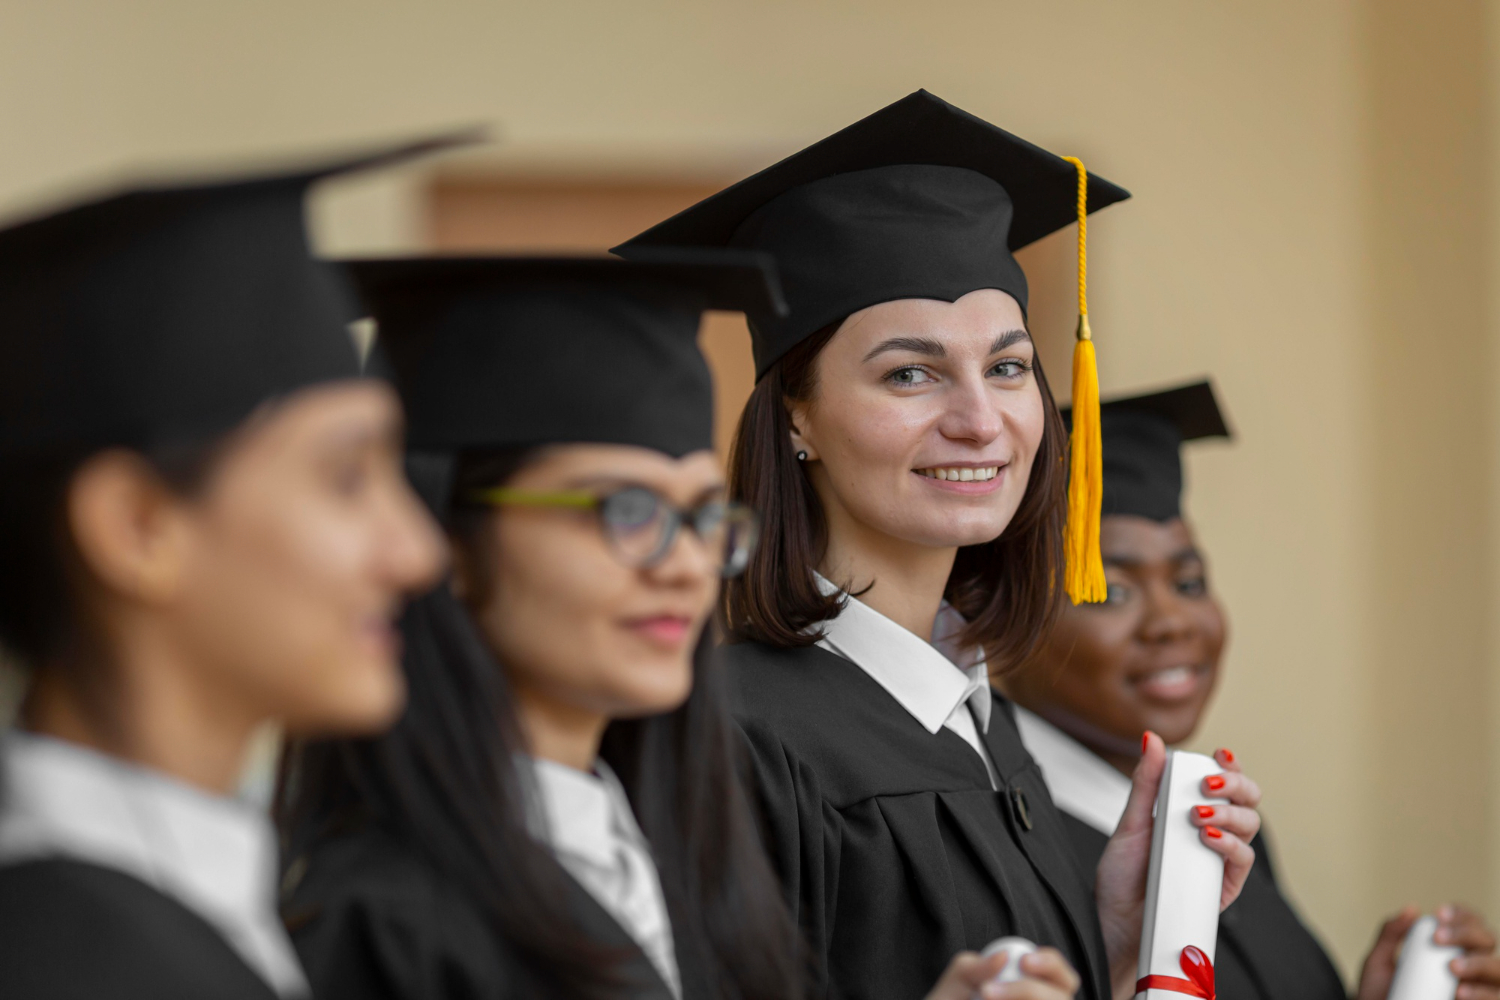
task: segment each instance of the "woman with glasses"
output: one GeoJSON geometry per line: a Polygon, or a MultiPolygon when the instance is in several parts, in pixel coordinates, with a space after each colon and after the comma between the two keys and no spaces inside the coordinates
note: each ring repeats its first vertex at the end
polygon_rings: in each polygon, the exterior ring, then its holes
{"type": "Polygon", "coordinates": [[[310,255],[302,216],[307,185],[339,168],[220,184],[134,189],[0,232],[0,492],[0,642],[30,678],[19,721],[0,738],[0,994],[8,998],[117,998],[259,1000],[307,996],[307,982],[278,913],[276,839],[262,810],[234,796],[253,736],[267,722],[300,734],[378,733],[399,714],[403,696],[395,622],[405,595],[430,588],[445,563],[441,537],[401,474],[401,406],[387,384],[363,376],[348,328],[355,306],[345,275],[310,255]]]}
{"type": "MultiPolygon", "coordinates": [[[[688,250],[637,263],[603,260],[460,259],[368,262],[356,265],[410,415],[410,468],[447,530],[455,553],[452,581],[415,606],[405,625],[410,708],[387,738],[307,747],[285,788],[292,894],[284,911],[319,998],[626,997],[786,1000],[802,995],[799,949],[740,782],[720,671],[711,661],[710,617],[722,577],[743,569],[757,534],[751,513],[725,498],[724,476],[711,449],[712,382],[695,340],[703,308],[777,310],[780,296],[760,255],[688,250]]],[[[935,997],[968,1000],[998,963],[957,956],[935,997]]]]}

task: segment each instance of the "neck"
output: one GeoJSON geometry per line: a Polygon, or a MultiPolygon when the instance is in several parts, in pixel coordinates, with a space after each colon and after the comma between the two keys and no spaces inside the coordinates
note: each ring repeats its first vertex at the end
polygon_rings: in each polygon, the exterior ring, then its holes
{"type": "Polygon", "coordinates": [[[533,757],[551,761],[585,772],[591,770],[598,755],[603,733],[611,719],[600,713],[579,708],[517,683],[514,689],[519,718],[529,751],[533,757]]]}
{"type": "Polygon", "coordinates": [[[1022,691],[1010,695],[1015,702],[1053,725],[1080,743],[1126,777],[1131,777],[1140,759],[1139,741],[1120,738],[1054,704],[1034,701],[1022,691]]]}
{"type": "Polygon", "coordinates": [[[859,600],[923,639],[930,641],[958,549],[951,547],[942,548],[913,544],[866,528],[825,502],[828,513],[829,540],[819,571],[831,581],[856,593],[859,600]]]}
{"type": "Polygon", "coordinates": [[[205,665],[175,654],[169,645],[139,635],[132,641],[113,643],[108,655],[76,655],[39,668],[22,708],[21,722],[30,731],[72,742],[161,773],[214,794],[232,794],[237,787],[251,740],[265,716],[249,708],[242,694],[224,689],[205,665]]]}

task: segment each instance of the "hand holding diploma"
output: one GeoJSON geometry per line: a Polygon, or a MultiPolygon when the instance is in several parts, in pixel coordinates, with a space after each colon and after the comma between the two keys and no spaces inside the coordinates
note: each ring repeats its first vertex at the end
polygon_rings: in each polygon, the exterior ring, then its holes
{"type": "MultiPolygon", "coordinates": [[[[1495,956],[1496,936],[1480,915],[1461,906],[1449,904],[1437,910],[1438,927],[1433,939],[1435,944],[1461,948],[1465,954],[1452,962],[1450,968],[1458,979],[1457,1000],[1500,1000],[1500,957],[1495,956]]],[[[1402,942],[1419,916],[1417,908],[1408,906],[1384,923],[1363,965],[1355,998],[1359,1000],[1386,1000],[1390,991],[1402,942]]]]}
{"type": "Polygon", "coordinates": [[[997,980],[1009,960],[1008,954],[1001,952],[986,956],[971,952],[961,952],[953,957],[942,976],[927,996],[926,1000],[1051,1000],[1072,1000],[1080,985],[1079,977],[1058,950],[1044,946],[1021,958],[1019,967],[1026,978],[1007,982],[997,980]]]}
{"type": "MultiPolygon", "coordinates": [[[[1167,750],[1161,738],[1149,732],[1144,736],[1142,757],[1132,777],[1132,788],[1123,816],[1099,863],[1096,884],[1096,901],[1108,953],[1115,996],[1123,1000],[1135,995],[1153,831],[1152,811],[1166,767],[1167,750]]],[[[1198,828],[1200,841],[1224,860],[1224,871],[1220,897],[1220,911],[1237,899],[1255,858],[1249,843],[1260,829],[1260,819],[1256,809],[1262,796],[1256,783],[1244,775],[1230,751],[1220,750],[1213,755],[1222,772],[1204,778],[1202,792],[1208,798],[1227,800],[1222,804],[1205,805],[1190,810],[1189,823],[1198,828]]]]}

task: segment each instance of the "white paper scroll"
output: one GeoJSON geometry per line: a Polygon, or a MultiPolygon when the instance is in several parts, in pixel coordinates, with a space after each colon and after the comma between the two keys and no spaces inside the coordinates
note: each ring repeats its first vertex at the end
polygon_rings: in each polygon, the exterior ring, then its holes
{"type": "Polygon", "coordinates": [[[1462,949],[1452,946],[1438,946],[1433,941],[1433,935],[1439,925],[1435,917],[1425,916],[1417,920],[1405,938],[1387,1000],[1453,1000],[1459,983],[1449,967],[1449,963],[1462,954],[1462,949]]]}
{"type": "Polygon", "coordinates": [[[1191,824],[1190,816],[1195,805],[1220,805],[1226,800],[1207,797],[1202,789],[1203,778],[1223,771],[1212,757],[1170,750],[1154,811],[1154,823],[1139,965],[1143,1000],[1175,1000],[1212,995],[1212,963],[1215,952],[1224,866],[1223,858],[1201,842],[1199,828],[1191,824]]]}

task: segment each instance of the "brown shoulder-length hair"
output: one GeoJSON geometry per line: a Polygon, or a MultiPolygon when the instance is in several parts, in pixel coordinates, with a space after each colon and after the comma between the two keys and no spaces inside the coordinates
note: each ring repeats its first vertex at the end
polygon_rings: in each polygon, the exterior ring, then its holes
{"type": "MultiPolygon", "coordinates": [[[[817,387],[817,357],[841,325],[841,320],[821,329],[790,350],[760,378],[741,416],[729,460],[729,494],[760,513],[761,541],[744,573],[726,582],[721,607],[724,631],[734,641],[756,641],[780,648],[812,645],[822,636],[816,626],[840,613],[843,598],[821,594],[814,573],[826,550],[828,526],[818,497],[791,445],[792,420],[786,403],[811,401],[817,387]]],[[[983,647],[992,674],[1015,670],[1033,654],[1062,610],[1063,531],[1066,518],[1067,434],[1038,357],[1034,369],[1045,413],[1043,434],[1021,505],[1002,535],[989,542],[960,548],[944,596],[969,622],[959,641],[966,647],[983,647]]]]}

